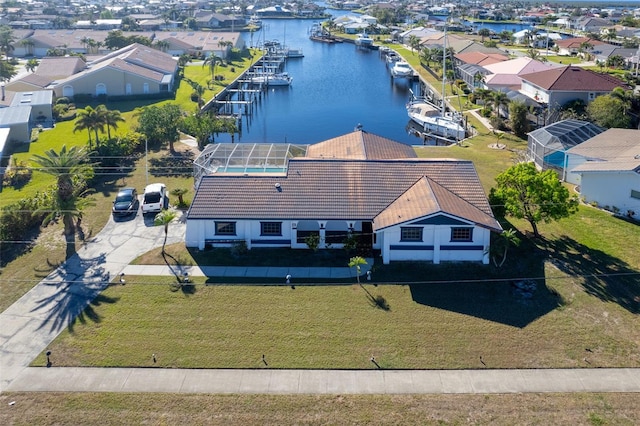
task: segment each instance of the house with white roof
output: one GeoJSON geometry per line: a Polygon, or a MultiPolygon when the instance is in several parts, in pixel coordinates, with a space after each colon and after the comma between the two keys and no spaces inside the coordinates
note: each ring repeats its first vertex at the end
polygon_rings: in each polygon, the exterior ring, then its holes
{"type": "Polygon", "coordinates": [[[554,67],[550,64],[541,62],[528,57],[519,57],[519,58],[495,63],[484,66],[488,73],[484,79],[484,87],[491,90],[520,90],[522,83],[522,76],[530,73],[549,70],[554,67]]]}
{"type": "Polygon", "coordinates": [[[588,203],[597,203],[597,205],[630,217],[640,219],[640,130],[612,128],[566,151],[568,173],[567,180],[578,185],[582,199],[588,203]]]}

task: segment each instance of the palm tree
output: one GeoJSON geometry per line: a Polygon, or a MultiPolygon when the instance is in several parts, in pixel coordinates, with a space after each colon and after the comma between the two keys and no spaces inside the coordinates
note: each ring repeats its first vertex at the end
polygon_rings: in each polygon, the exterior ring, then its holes
{"type": "Polygon", "coordinates": [[[104,123],[107,129],[108,134],[108,138],[111,139],[110,133],[110,129],[113,128],[115,132],[117,130],[119,122],[124,122],[125,120],[122,116],[120,110],[107,110],[104,105],[101,105],[96,108],[104,107],[104,123]]]}
{"type": "Polygon", "coordinates": [[[52,202],[48,216],[49,221],[62,216],[66,236],[73,236],[75,229],[73,219],[81,214],[81,208],[87,205],[89,201],[78,202],[79,194],[73,181],[78,178],[83,179],[92,172],[93,168],[89,161],[89,153],[83,148],[75,146],[69,149],[64,144],[59,153],[51,149],[47,151],[42,155],[34,155],[32,160],[41,167],[40,171],[55,176],[57,180],[56,196],[52,202]]]}
{"type": "Polygon", "coordinates": [[[408,43],[411,49],[412,53],[414,53],[414,49],[415,50],[420,48],[420,38],[415,35],[410,35],[408,39],[408,43]]]}
{"type": "Polygon", "coordinates": [[[361,284],[359,279],[361,270],[361,265],[367,265],[367,263],[365,259],[360,256],[355,256],[351,258],[348,264],[348,267],[355,267],[356,271],[357,284],[361,284]]]}
{"type": "Polygon", "coordinates": [[[492,94],[492,99],[494,106],[494,111],[496,115],[496,117],[500,117],[500,113],[501,107],[506,106],[508,105],[510,101],[506,94],[503,92],[497,91],[492,94]]]}
{"type": "Polygon", "coordinates": [[[430,67],[430,63],[434,60],[434,56],[432,51],[429,47],[425,47],[420,50],[420,51],[419,55],[420,61],[426,63],[427,67],[431,68],[430,67]]]}
{"type": "Polygon", "coordinates": [[[188,189],[184,188],[176,188],[171,191],[171,195],[178,197],[178,207],[183,207],[187,204],[184,202],[184,198],[183,198],[186,193],[188,193],[188,189]]]}
{"type": "Polygon", "coordinates": [[[38,67],[39,63],[38,59],[32,58],[30,59],[29,59],[25,65],[25,69],[30,72],[34,72],[37,67],[38,67]]]}
{"type": "Polygon", "coordinates": [[[589,43],[589,41],[585,41],[580,44],[580,45],[578,49],[578,53],[579,53],[587,60],[589,59],[590,55],[588,52],[594,48],[594,44],[589,43]]]}
{"type": "Polygon", "coordinates": [[[168,227],[170,223],[174,220],[177,215],[176,211],[164,209],[159,213],[158,213],[154,219],[154,225],[163,225],[165,234],[161,252],[164,257],[165,252],[165,248],[168,235],[168,227]]]}
{"type": "Polygon", "coordinates": [[[8,26],[4,25],[0,27],[0,52],[5,55],[8,59],[10,54],[14,49],[13,43],[16,41],[13,35],[13,30],[8,26]]]}
{"type": "Polygon", "coordinates": [[[483,29],[478,30],[478,35],[481,36],[481,43],[484,43],[485,39],[485,37],[489,37],[491,35],[491,31],[490,30],[486,28],[481,28],[483,29]]]}
{"type": "Polygon", "coordinates": [[[510,229],[502,232],[500,235],[499,239],[497,239],[491,247],[490,254],[493,262],[496,267],[502,267],[506,260],[509,247],[512,245],[515,246],[519,246],[521,242],[520,238],[516,235],[516,231],[514,229],[510,229]],[[502,258],[500,262],[497,261],[497,256],[502,255],[502,258]]]}
{"type": "Polygon", "coordinates": [[[211,76],[211,80],[214,81],[215,79],[215,73],[216,67],[218,64],[222,64],[222,58],[218,56],[214,53],[213,52],[204,60],[203,65],[203,67],[209,65],[211,76]]]}
{"type": "Polygon", "coordinates": [[[103,131],[105,124],[105,114],[106,108],[101,109],[100,106],[95,109],[88,105],[87,107],[79,111],[77,117],[73,131],[75,132],[84,130],[86,129],[89,134],[89,146],[91,147],[92,142],[91,137],[91,131],[95,132],[96,146],[99,146],[99,141],[98,130],[103,131]]]}
{"type": "Polygon", "coordinates": [[[28,38],[20,41],[19,44],[24,47],[25,47],[26,51],[26,55],[29,56],[33,54],[33,47],[35,46],[35,42],[32,39],[28,38]]]}
{"type": "Polygon", "coordinates": [[[531,48],[527,50],[527,57],[528,57],[534,60],[541,60],[541,55],[539,51],[533,48],[531,48]]]}

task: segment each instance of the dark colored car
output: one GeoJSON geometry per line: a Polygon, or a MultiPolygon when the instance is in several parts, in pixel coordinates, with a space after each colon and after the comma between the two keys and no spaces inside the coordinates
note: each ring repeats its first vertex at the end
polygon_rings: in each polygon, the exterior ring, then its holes
{"type": "Polygon", "coordinates": [[[138,204],[137,193],[136,189],[128,187],[129,188],[122,188],[118,193],[113,203],[112,211],[114,215],[124,216],[137,213],[138,208],[138,204]]]}

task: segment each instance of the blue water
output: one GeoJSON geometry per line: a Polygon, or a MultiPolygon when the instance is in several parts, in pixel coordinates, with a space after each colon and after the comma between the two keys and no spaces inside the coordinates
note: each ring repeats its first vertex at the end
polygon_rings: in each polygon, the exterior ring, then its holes
{"type": "MultiPolygon", "coordinates": [[[[352,132],[359,123],[366,131],[407,144],[422,144],[422,140],[408,132],[409,121],[405,107],[410,95],[409,89],[413,85],[405,80],[400,82],[392,80],[385,63],[378,51],[364,51],[349,43],[328,44],[311,41],[308,32],[315,20],[279,20],[263,20],[263,29],[253,34],[253,45],[257,44],[263,40],[277,40],[293,48],[302,48],[305,58],[290,59],[284,69],[294,78],[291,87],[274,87],[269,89],[266,95],[252,110],[252,114],[243,116],[242,133],[235,137],[235,142],[312,144],[352,132]]],[[[229,135],[221,134],[215,138],[217,142],[232,142],[229,135]]],[[[245,32],[244,37],[247,45],[251,45],[250,34],[245,32]]]]}

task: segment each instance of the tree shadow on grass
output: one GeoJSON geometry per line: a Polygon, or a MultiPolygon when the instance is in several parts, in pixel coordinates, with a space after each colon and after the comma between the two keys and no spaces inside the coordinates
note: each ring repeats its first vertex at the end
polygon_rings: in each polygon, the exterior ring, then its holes
{"type": "Polygon", "coordinates": [[[194,154],[191,152],[178,152],[159,158],[153,158],[149,160],[150,170],[149,170],[152,175],[158,177],[189,177],[193,175],[193,160],[194,154]]]}
{"type": "Polygon", "coordinates": [[[564,304],[562,298],[553,290],[547,289],[544,271],[544,263],[547,256],[543,250],[538,249],[530,239],[522,238],[521,246],[510,248],[508,259],[502,268],[474,263],[445,263],[438,265],[422,263],[413,275],[422,277],[421,282],[411,282],[409,285],[413,300],[417,303],[512,326],[522,328],[564,304]]]}
{"type": "Polygon", "coordinates": [[[111,279],[110,274],[101,266],[105,261],[105,255],[103,254],[91,259],[82,259],[76,255],[69,259],[55,271],[48,276],[36,289],[42,295],[31,312],[40,314],[42,321],[38,328],[39,329],[49,326],[52,333],[60,332],[66,326],[72,332],[76,319],[84,324],[87,320],[99,322],[100,317],[93,307],[106,303],[115,303],[119,299],[102,296],[99,294],[108,286],[111,279]]]}
{"type": "Polygon", "coordinates": [[[601,251],[587,247],[568,237],[564,236],[550,241],[543,240],[538,242],[539,247],[547,252],[550,260],[560,271],[569,275],[581,277],[579,281],[587,293],[605,302],[615,303],[634,314],[640,313],[640,272],[633,269],[626,263],[601,251]]]}
{"type": "Polygon", "coordinates": [[[193,295],[196,291],[195,285],[190,281],[191,279],[188,272],[188,268],[173,256],[165,251],[162,254],[164,260],[174,276],[176,281],[170,284],[170,290],[175,292],[179,290],[185,295],[193,295]],[[172,265],[167,258],[171,258],[176,266],[172,265]]]}

